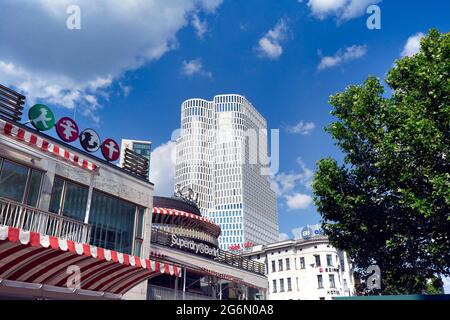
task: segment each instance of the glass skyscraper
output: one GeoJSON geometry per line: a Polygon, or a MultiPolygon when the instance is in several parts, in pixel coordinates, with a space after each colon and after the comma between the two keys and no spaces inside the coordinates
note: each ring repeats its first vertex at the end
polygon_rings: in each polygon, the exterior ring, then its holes
{"type": "Polygon", "coordinates": [[[202,214],[221,226],[222,233],[219,239],[220,247],[224,250],[235,249],[253,245],[270,243],[278,240],[278,229],[276,195],[270,187],[269,176],[263,174],[266,163],[260,159],[267,158],[267,122],[244,96],[234,95],[216,95],[213,101],[194,99],[184,101],[181,106],[181,134],[177,141],[175,183],[183,187],[191,187],[198,195],[198,204],[202,214]]]}

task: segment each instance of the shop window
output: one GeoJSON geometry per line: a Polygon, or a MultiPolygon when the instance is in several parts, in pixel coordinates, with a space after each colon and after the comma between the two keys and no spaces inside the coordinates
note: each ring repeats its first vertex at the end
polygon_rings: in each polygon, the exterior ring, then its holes
{"type": "Polygon", "coordinates": [[[144,221],[144,215],[145,209],[142,207],[138,207],[136,218],[136,224],[135,222],[136,227],[135,242],[134,256],[141,256],[143,240],[144,236],[144,225],[143,227],[144,221]]]}
{"type": "Polygon", "coordinates": [[[91,237],[91,244],[102,248],[109,249],[128,254],[136,253],[140,256],[143,234],[143,223],[144,209],[130,202],[111,196],[105,194],[94,189],[92,196],[91,206],[89,216],[89,222],[92,226],[91,237]],[[134,240],[138,240],[133,248],[134,240]]]}
{"type": "Polygon", "coordinates": [[[84,222],[86,211],[89,190],[88,187],[63,179],[59,177],[55,177],[52,192],[49,210],[54,213],[79,221],[84,222]]]}
{"type": "Polygon", "coordinates": [[[36,207],[38,203],[43,174],[42,172],[8,160],[0,158],[0,197],[23,203],[31,206],[36,207]]]}

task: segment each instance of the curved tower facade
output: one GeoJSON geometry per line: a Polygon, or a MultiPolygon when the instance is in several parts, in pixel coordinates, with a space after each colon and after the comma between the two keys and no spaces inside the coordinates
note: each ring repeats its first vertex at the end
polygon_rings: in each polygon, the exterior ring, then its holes
{"type": "Polygon", "coordinates": [[[189,187],[199,194],[198,203],[202,214],[221,226],[222,233],[219,239],[220,246],[224,251],[233,248],[242,248],[251,244],[264,244],[278,241],[278,229],[276,199],[275,193],[271,190],[268,176],[262,174],[262,168],[266,163],[260,159],[267,156],[267,122],[244,96],[234,95],[216,95],[212,102],[201,99],[189,99],[181,104],[181,135],[177,142],[176,165],[176,184],[189,187]]]}

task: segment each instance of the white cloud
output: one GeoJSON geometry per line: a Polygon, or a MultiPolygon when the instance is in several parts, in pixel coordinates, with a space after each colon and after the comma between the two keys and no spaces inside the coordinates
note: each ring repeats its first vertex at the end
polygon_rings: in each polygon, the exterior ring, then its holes
{"type": "Polygon", "coordinates": [[[150,177],[150,181],[155,184],[155,189],[154,194],[164,196],[171,196],[174,191],[174,187],[176,146],[176,142],[170,141],[157,147],[152,153],[151,158],[150,177]]]}
{"type": "MultiPolygon", "coordinates": [[[[307,4],[311,11],[312,15],[321,20],[325,19],[329,17],[336,17],[338,24],[361,16],[365,14],[367,7],[371,5],[380,3],[383,0],[309,0],[307,4]]],[[[299,0],[299,2],[304,2],[301,0],[299,0]]]]}
{"type": "Polygon", "coordinates": [[[181,70],[181,74],[189,76],[192,76],[196,74],[202,75],[210,78],[212,77],[212,73],[208,71],[205,70],[202,62],[200,58],[199,58],[188,61],[183,61],[182,64],[181,70]]]}
{"type": "Polygon", "coordinates": [[[274,192],[280,197],[290,193],[300,186],[310,191],[312,181],[314,174],[312,170],[307,167],[301,158],[297,158],[297,163],[300,168],[300,172],[283,173],[285,172],[280,173],[271,179],[271,186],[274,192]]]}
{"type": "Polygon", "coordinates": [[[274,28],[270,30],[260,39],[256,48],[259,57],[267,58],[272,59],[276,59],[280,57],[283,52],[283,48],[281,44],[285,41],[287,37],[288,29],[287,21],[284,19],[280,19],[277,23],[274,28]]]}
{"type": "Polygon", "coordinates": [[[286,128],[287,132],[296,134],[305,135],[309,135],[315,128],[315,124],[312,122],[305,122],[302,120],[293,126],[286,126],[286,128]]]}
{"type": "Polygon", "coordinates": [[[419,52],[420,50],[420,43],[421,39],[425,36],[425,34],[420,32],[416,34],[409,37],[405,45],[401,54],[404,58],[404,56],[409,56],[409,57],[419,52]]]}
{"type": "Polygon", "coordinates": [[[286,203],[289,209],[294,210],[300,210],[308,208],[308,207],[312,202],[313,201],[312,197],[306,194],[296,193],[292,194],[294,195],[287,195],[285,196],[286,200],[286,203]]]}
{"type": "Polygon", "coordinates": [[[172,0],[158,1],[138,0],[130,1],[116,0],[102,1],[80,0],[49,0],[29,1],[3,0],[0,21],[0,82],[15,87],[26,94],[33,101],[37,100],[44,101],[67,108],[83,105],[89,114],[94,115],[99,106],[92,108],[86,98],[88,95],[107,98],[113,82],[122,76],[128,71],[137,69],[145,64],[161,57],[164,53],[177,47],[176,33],[189,24],[191,15],[200,12],[213,13],[223,0],[172,0]],[[75,3],[81,7],[81,30],[70,30],[66,29],[67,7],[75,3]]]}
{"type": "Polygon", "coordinates": [[[318,70],[322,70],[339,66],[350,61],[358,59],[364,56],[367,52],[367,46],[363,45],[355,45],[345,48],[344,50],[340,50],[332,56],[326,56],[322,57],[320,64],[318,66],[318,70]]]}
{"type": "Polygon", "coordinates": [[[208,27],[206,21],[201,21],[198,15],[199,14],[194,14],[192,18],[192,19],[191,23],[195,30],[198,38],[202,39],[204,35],[207,31],[208,27]]]}
{"type": "Polygon", "coordinates": [[[279,236],[279,241],[284,241],[289,240],[289,235],[285,233],[280,233],[279,236]]]}
{"type": "Polygon", "coordinates": [[[271,179],[271,187],[278,197],[284,200],[288,208],[292,210],[301,209],[306,209],[312,202],[312,197],[301,192],[303,190],[307,191],[311,189],[311,185],[314,174],[313,171],[308,168],[300,157],[296,160],[301,170],[295,172],[285,173],[284,172],[280,173],[271,179]]]}

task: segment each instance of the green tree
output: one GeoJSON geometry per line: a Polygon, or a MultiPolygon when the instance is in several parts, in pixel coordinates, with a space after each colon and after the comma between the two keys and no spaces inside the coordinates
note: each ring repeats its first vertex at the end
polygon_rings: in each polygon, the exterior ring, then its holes
{"type": "Polygon", "coordinates": [[[382,292],[388,294],[422,293],[427,289],[427,281],[441,275],[450,275],[450,135],[450,33],[442,34],[432,29],[422,40],[420,52],[411,57],[405,57],[399,60],[388,74],[385,81],[390,88],[387,94],[377,78],[371,76],[361,85],[348,87],[345,91],[330,97],[331,112],[338,120],[326,128],[345,155],[344,163],[340,165],[335,159],[327,158],[319,161],[313,184],[315,203],[322,218],[322,225],[332,244],[347,251],[358,269],[363,270],[374,263],[381,268],[382,292]]]}

